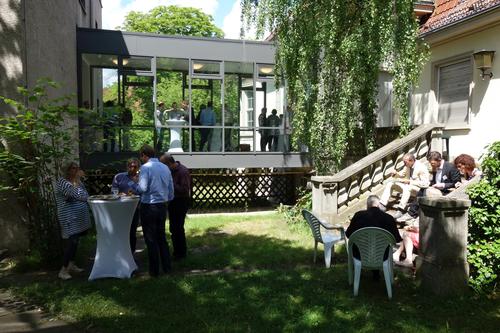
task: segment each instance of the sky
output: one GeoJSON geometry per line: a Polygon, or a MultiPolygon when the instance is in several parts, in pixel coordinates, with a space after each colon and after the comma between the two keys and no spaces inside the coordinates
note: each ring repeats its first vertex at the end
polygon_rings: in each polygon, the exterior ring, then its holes
{"type": "Polygon", "coordinates": [[[121,25],[127,13],[132,10],[146,12],[155,7],[161,5],[176,5],[186,7],[193,7],[201,9],[203,12],[212,16],[216,25],[223,30],[226,38],[239,39],[241,22],[240,21],[240,0],[102,0],[103,29],[115,29],[121,25]]]}

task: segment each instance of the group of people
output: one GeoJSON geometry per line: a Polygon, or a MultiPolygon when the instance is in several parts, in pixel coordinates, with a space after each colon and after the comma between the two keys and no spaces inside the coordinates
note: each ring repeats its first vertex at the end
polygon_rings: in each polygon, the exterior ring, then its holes
{"type": "Polygon", "coordinates": [[[261,151],[278,151],[278,146],[279,138],[281,133],[279,128],[283,123],[283,113],[279,117],[277,114],[277,110],[273,108],[270,115],[266,117],[267,112],[267,108],[261,108],[261,112],[258,118],[258,123],[259,127],[275,127],[271,129],[264,129],[266,128],[259,129],[260,139],[260,147],[261,151]]]}
{"type": "MultiPolygon", "coordinates": [[[[160,267],[165,274],[171,271],[171,259],[165,229],[165,222],[168,214],[174,260],[181,260],[187,256],[187,248],[184,225],[191,197],[191,176],[187,168],[167,153],[162,154],[158,159],[153,148],[144,144],[139,153],[141,159],[134,158],[127,160],[127,171],[117,174],[113,180],[112,187],[121,195],[133,194],[140,195],[140,202],[134,214],[130,232],[130,247],[133,254],[135,252],[137,226],[141,224],[148,255],[150,276],[157,277],[160,273],[160,267]]],[[[71,278],[71,273],[77,273],[83,271],[74,262],[79,240],[91,227],[89,210],[87,202],[89,196],[82,181],[83,173],[76,162],[71,162],[63,169],[63,176],[58,181],[56,187],[56,196],[59,222],[61,226],[62,237],[65,241],[63,265],[58,275],[61,279],[66,280],[71,278]]]]}
{"type": "Polygon", "coordinates": [[[404,167],[402,171],[393,173],[393,179],[386,184],[381,198],[370,196],[367,203],[367,210],[355,214],[346,233],[347,237],[358,229],[370,226],[383,228],[393,234],[396,240],[400,244],[398,248],[393,254],[394,263],[404,266],[413,266],[413,251],[419,247],[418,206],[418,200],[409,203],[411,196],[416,198],[424,196],[433,197],[440,197],[448,194],[481,173],[476,167],[474,158],[466,154],[461,154],[451,163],[444,160],[439,152],[433,151],[428,154],[427,159],[430,167],[419,161],[410,153],[404,155],[403,159],[404,167]],[[396,214],[392,215],[386,213],[394,190],[400,191],[401,197],[395,203],[396,214]],[[406,223],[400,235],[395,221],[406,223]],[[401,259],[404,253],[404,260],[401,259]]]}

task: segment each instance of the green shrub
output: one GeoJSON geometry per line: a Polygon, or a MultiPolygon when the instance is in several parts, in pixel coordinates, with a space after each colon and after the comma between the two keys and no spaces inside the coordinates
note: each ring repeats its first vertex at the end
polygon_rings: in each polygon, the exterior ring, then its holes
{"type": "Polygon", "coordinates": [[[308,190],[305,190],[299,193],[299,198],[294,206],[290,206],[280,205],[277,211],[284,216],[286,222],[291,226],[302,231],[307,231],[308,229],[307,224],[302,215],[302,209],[312,210],[312,191],[308,190]]]}
{"type": "Polygon", "coordinates": [[[500,141],[490,145],[487,152],[483,157],[482,167],[484,174],[484,178],[477,184],[470,187],[467,192],[472,202],[471,208],[469,212],[469,219],[468,260],[470,267],[470,278],[469,283],[474,289],[480,292],[495,292],[500,278],[500,141]]]}

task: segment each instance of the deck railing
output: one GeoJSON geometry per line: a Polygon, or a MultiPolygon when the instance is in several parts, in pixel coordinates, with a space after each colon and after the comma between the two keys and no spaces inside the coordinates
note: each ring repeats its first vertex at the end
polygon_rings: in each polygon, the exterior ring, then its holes
{"type": "Polygon", "coordinates": [[[424,159],[430,150],[442,151],[442,144],[441,140],[443,124],[425,124],[416,128],[406,136],[395,140],[363,158],[332,176],[315,176],[311,177],[313,209],[314,213],[323,218],[333,222],[336,217],[357,201],[360,196],[371,191],[385,180],[390,177],[393,171],[400,171],[403,167],[403,156],[407,153],[413,153],[417,159],[424,159]]]}

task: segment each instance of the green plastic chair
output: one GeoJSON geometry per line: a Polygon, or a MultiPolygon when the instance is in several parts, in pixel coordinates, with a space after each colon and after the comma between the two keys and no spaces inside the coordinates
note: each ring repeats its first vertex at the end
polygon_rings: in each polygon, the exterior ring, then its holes
{"type": "Polygon", "coordinates": [[[356,231],[349,237],[348,244],[348,277],[350,286],[354,283],[354,296],[358,295],[361,271],[362,268],[373,270],[374,269],[382,269],[383,271],[388,297],[390,300],[392,297],[393,271],[392,247],[396,242],[394,236],[389,232],[381,228],[375,227],[366,227],[356,231]],[[361,261],[353,257],[353,246],[356,245],[359,250],[361,261]],[[383,256],[387,248],[389,248],[389,253],[387,258],[384,262],[383,256]]]}
{"type": "Polygon", "coordinates": [[[334,253],[334,245],[337,243],[342,242],[346,243],[345,232],[343,227],[339,225],[330,225],[323,221],[322,221],[306,209],[302,210],[302,214],[305,219],[308,223],[312,231],[315,243],[314,250],[314,256],[313,261],[316,262],[317,253],[317,249],[318,243],[322,243],[324,246],[324,254],[325,264],[328,269],[331,263],[332,250],[334,253]],[[322,234],[320,229],[322,227],[327,230],[338,230],[339,232],[335,234],[328,233],[322,234]]]}

